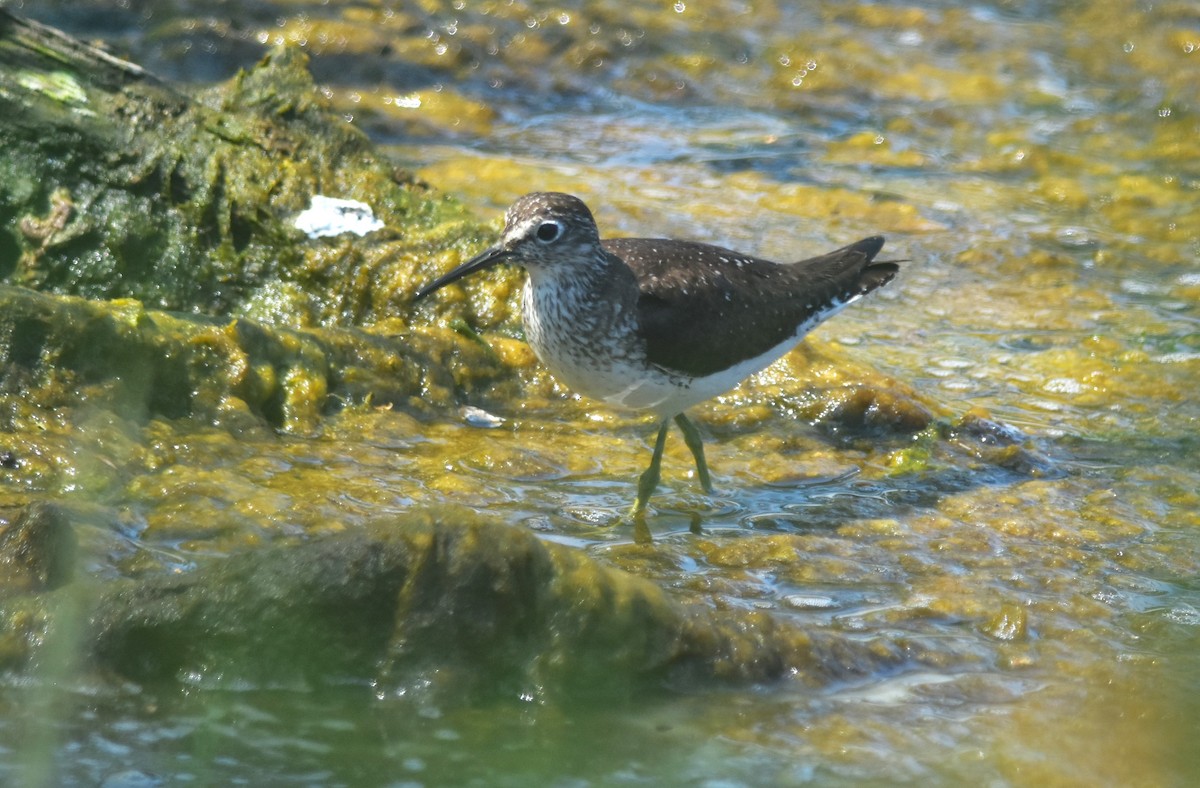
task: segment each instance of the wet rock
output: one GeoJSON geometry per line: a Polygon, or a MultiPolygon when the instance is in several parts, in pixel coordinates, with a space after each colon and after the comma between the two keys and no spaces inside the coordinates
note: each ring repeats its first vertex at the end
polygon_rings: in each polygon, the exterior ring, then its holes
{"type": "Polygon", "coordinates": [[[948,438],[952,444],[975,458],[993,466],[1024,476],[1046,476],[1061,473],[1050,459],[1036,449],[1029,438],[1015,428],[994,420],[983,409],[975,408],[964,414],[948,431],[948,438]]]}
{"type": "Polygon", "coordinates": [[[1028,639],[1029,633],[1029,627],[1026,610],[1018,605],[1009,603],[1003,605],[986,621],[980,625],[980,631],[992,638],[1003,641],[1022,642],[1028,639]]]}
{"type": "Polygon", "coordinates": [[[902,644],[815,641],[793,625],[761,612],[721,611],[676,603],[653,583],[600,564],[579,551],[543,542],[525,531],[492,522],[407,518],[374,524],[370,529],[237,555],[186,574],[120,582],[99,591],[84,643],[91,664],[136,681],[242,682],[271,684],[347,680],[371,681],[382,690],[432,684],[451,697],[559,693],[612,698],[646,687],[716,680],[748,684],[799,674],[817,682],[893,668],[910,657],[902,644]]]}
{"type": "Polygon", "coordinates": [[[252,69],[197,98],[183,94],[141,69],[39,25],[0,10],[0,140],[0,171],[6,174],[0,210],[0,280],[44,291],[98,299],[135,298],[154,308],[213,314],[245,313],[291,326],[365,324],[391,315],[423,277],[413,259],[456,258],[482,234],[456,202],[438,198],[375,152],[365,135],[340,119],[314,84],[301,49],[276,49],[252,69]],[[366,238],[306,239],[292,221],[314,198],[327,192],[365,204],[386,227],[366,238]]]}
{"type": "Polygon", "coordinates": [[[836,433],[843,432],[897,434],[909,435],[923,431],[930,423],[934,416],[927,407],[908,394],[892,389],[873,386],[860,385],[844,387],[827,393],[822,399],[819,412],[815,416],[815,420],[824,427],[836,433]]]}
{"type": "Polygon", "coordinates": [[[48,502],[35,502],[26,506],[11,524],[0,531],[0,593],[22,592],[31,593],[51,591],[69,583],[73,577],[77,550],[77,541],[71,523],[60,508],[48,502]]]}
{"type": "MultiPolygon", "coordinates": [[[[296,432],[312,431],[332,405],[366,400],[422,408],[451,406],[461,394],[506,377],[507,369],[485,348],[445,329],[419,327],[383,335],[356,328],[290,329],[241,318],[222,320],[151,310],[137,301],[92,301],[0,285],[0,395],[12,390],[20,399],[22,408],[52,408],[85,400],[139,421],[151,417],[198,417],[221,421],[240,420],[296,432]]],[[[15,454],[3,467],[19,464],[15,454]]]]}

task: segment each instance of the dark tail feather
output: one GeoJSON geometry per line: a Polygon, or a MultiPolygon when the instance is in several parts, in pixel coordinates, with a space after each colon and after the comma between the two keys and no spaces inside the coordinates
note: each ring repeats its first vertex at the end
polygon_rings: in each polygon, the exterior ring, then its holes
{"type": "Polygon", "coordinates": [[[899,263],[908,261],[901,260],[874,261],[875,257],[882,249],[886,240],[881,236],[872,236],[855,242],[844,249],[862,254],[868,264],[861,270],[857,284],[857,292],[864,295],[888,283],[895,277],[899,270],[899,263]]]}
{"type": "Polygon", "coordinates": [[[835,255],[853,251],[862,254],[868,261],[872,260],[881,250],[885,244],[885,240],[883,236],[872,236],[860,240],[831,253],[835,255]]]}
{"type": "MultiPolygon", "coordinates": [[[[804,286],[821,288],[828,287],[827,298],[843,299],[864,295],[890,282],[900,270],[898,264],[906,260],[873,261],[875,257],[882,249],[886,240],[881,236],[871,236],[821,256],[796,263],[795,269],[804,286]]],[[[820,302],[822,296],[814,291],[814,297],[820,302]]]]}
{"type": "Polygon", "coordinates": [[[898,262],[906,262],[902,260],[895,261],[883,261],[870,264],[861,271],[858,281],[858,293],[866,294],[888,283],[895,277],[899,270],[898,262]]]}

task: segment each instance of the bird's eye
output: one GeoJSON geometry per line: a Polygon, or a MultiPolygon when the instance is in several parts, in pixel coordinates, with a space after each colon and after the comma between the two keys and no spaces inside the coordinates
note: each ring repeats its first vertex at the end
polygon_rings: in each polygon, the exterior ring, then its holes
{"type": "Polygon", "coordinates": [[[541,224],[536,231],[536,238],[543,243],[551,243],[558,239],[562,233],[562,227],[557,221],[548,221],[541,224]]]}

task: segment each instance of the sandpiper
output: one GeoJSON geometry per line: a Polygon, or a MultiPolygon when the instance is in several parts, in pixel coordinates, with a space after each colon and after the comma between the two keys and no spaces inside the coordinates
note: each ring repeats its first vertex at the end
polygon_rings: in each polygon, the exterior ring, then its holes
{"type": "Polygon", "coordinates": [[[531,193],[520,198],[507,210],[501,242],[418,290],[415,301],[469,274],[509,260],[527,269],[522,308],[527,339],[543,363],[565,384],[583,394],[621,408],[653,411],[661,420],[649,468],[640,475],[633,514],[641,514],[658,483],[663,450],[671,419],[678,425],[695,460],[699,481],[705,492],[713,492],[700,434],[684,412],[688,407],[723,393],[780,358],[816,325],[893,278],[899,269],[895,262],[873,262],[885,239],[872,236],[830,253],[791,264],[779,264],[708,244],[664,239],[640,238],[601,239],[592,213],[580,199],[564,193],[531,193]]]}

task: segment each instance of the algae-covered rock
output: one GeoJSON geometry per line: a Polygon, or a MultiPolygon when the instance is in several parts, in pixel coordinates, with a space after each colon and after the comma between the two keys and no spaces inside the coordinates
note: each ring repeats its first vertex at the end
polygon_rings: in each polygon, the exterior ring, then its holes
{"type": "Polygon", "coordinates": [[[52,503],[36,502],[24,508],[9,526],[0,530],[0,593],[51,591],[68,583],[73,577],[77,545],[74,533],[67,519],[52,503]]]}
{"type": "Polygon", "coordinates": [[[282,682],[369,679],[386,688],[431,679],[448,697],[470,697],[485,693],[585,694],[608,697],[672,681],[772,681],[794,673],[819,682],[899,666],[912,657],[903,643],[813,642],[807,635],[770,617],[734,611],[719,613],[674,602],[655,584],[599,564],[580,551],[540,541],[531,534],[493,521],[413,517],[377,522],[372,527],[299,544],[256,551],[213,563],[189,574],[120,582],[102,589],[90,610],[85,659],[95,666],[140,681],[282,682]]]}
{"type": "Polygon", "coordinates": [[[149,310],[138,301],[96,301],[37,293],[28,289],[0,286],[0,395],[19,397],[22,409],[59,407],[84,400],[136,418],[173,417],[230,418],[242,413],[275,427],[298,433],[314,429],[328,408],[368,399],[379,405],[396,404],[415,409],[444,408],[453,404],[461,392],[481,389],[506,375],[498,358],[477,343],[453,331],[424,327],[384,335],[356,329],[271,327],[245,318],[218,319],[149,310]]]}
{"type": "Polygon", "coordinates": [[[434,194],[376,154],[366,135],[337,118],[313,83],[300,49],[276,49],[256,68],[201,96],[187,97],[136,67],[66,38],[54,30],[0,12],[0,226],[0,281],[89,298],[137,298],[152,307],[215,314],[243,312],[291,325],[368,323],[394,315],[422,279],[480,244],[483,235],[458,204],[434,194]],[[385,228],[365,237],[308,238],[292,224],[317,194],[355,200],[366,204],[385,228]]]}

